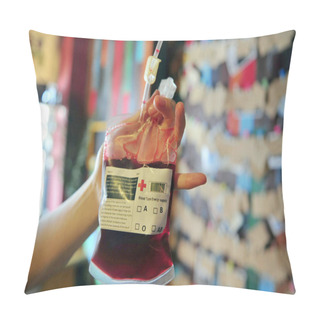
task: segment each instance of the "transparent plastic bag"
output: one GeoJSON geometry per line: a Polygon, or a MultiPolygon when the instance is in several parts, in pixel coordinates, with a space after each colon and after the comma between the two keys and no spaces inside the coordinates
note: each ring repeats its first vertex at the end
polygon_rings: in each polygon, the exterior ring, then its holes
{"type": "MultiPolygon", "coordinates": [[[[103,172],[102,197],[99,212],[100,233],[97,242],[96,248],[90,263],[89,271],[96,279],[103,283],[150,283],[165,284],[174,278],[174,269],[168,241],[169,233],[169,222],[173,183],[177,153],[177,143],[174,131],[174,110],[167,110],[163,114],[153,106],[159,92],[157,91],[148,101],[141,112],[131,116],[124,116],[112,119],[109,123],[105,138],[103,161],[103,172]]],[[[165,86],[160,87],[163,96],[173,97],[174,91],[168,93],[165,86]]]]}

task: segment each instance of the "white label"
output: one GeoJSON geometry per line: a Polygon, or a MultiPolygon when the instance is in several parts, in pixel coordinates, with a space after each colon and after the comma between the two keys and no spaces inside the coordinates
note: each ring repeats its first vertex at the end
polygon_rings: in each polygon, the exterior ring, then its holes
{"type": "Polygon", "coordinates": [[[129,232],[149,235],[162,233],[166,225],[167,219],[170,196],[172,175],[172,169],[160,169],[148,167],[144,167],[137,169],[126,169],[114,167],[106,167],[104,186],[104,196],[99,213],[99,218],[100,228],[104,229],[129,232]]]}

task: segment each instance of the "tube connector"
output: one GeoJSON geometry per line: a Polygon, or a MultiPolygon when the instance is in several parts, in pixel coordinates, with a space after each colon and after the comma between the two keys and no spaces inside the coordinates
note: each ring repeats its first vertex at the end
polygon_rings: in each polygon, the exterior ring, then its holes
{"type": "Polygon", "coordinates": [[[173,78],[169,77],[166,79],[161,80],[159,87],[160,95],[165,97],[169,99],[172,99],[174,95],[177,88],[177,87],[174,82],[173,78]]]}
{"type": "Polygon", "coordinates": [[[153,56],[149,56],[147,62],[144,75],[144,79],[148,84],[152,84],[155,82],[157,73],[161,60],[153,56]]]}

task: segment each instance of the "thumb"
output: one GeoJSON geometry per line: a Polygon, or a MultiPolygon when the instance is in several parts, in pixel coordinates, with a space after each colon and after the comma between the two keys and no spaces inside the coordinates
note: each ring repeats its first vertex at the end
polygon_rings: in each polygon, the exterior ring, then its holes
{"type": "Polygon", "coordinates": [[[161,113],[161,114],[165,120],[170,119],[174,119],[175,115],[175,102],[172,100],[159,95],[155,97],[154,102],[154,106],[157,111],[161,113]]]}

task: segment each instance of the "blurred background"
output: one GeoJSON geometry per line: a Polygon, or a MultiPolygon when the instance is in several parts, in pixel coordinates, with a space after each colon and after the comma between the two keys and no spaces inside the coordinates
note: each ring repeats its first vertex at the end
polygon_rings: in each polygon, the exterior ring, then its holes
{"type": "MultiPolygon", "coordinates": [[[[152,92],[158,87],[161,79],[172,76],[178,88],[174,99],[185,103],[187,125],[179,152],[177,170],[181,172],[204,172],[208,179],[207,184],[193,190],[176,191],[172,208],[170,243],[177,276],[170,285],[203,284],[228,286],[276,292],[293,293],[294,289],[290,265],[286,249],[285,226],[282,194],[281,153],[285,97],[294,33],[290,31],[281,34],[249,39],[206,41],[164,41],[158,58],[162,60],[152,92]]],[[[97,40],[54,36],[30,31],[30,41],[35,69],[42,121],[43,157],[44,161],[41,210],[41,214],[49,214],[83,184],[93,170],[96,154],[104,139],[104,134],[108,121],[112,116],[122,113],[134,112],[140,108],[144,85],[143,75],[147,56],[152,55],[157,42],[97,40]]],[[[45,283],[38,291],[71,286],[97,283],[88,272],[88,263],[95,247],[96,231],[85,242],[74,255],[64,270],[45,283]]]]}

